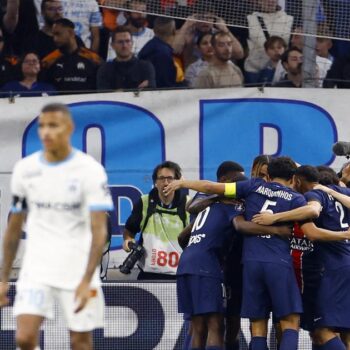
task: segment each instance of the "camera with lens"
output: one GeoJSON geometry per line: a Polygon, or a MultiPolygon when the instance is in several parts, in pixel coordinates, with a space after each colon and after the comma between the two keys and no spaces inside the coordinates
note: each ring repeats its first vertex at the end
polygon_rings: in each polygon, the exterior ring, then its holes
{"type": "Polygon", "coordinates": [[[141,245],[133,242],[129,242],[128,245],[131,251],[124,261],[119,267],[120,272],[124,274],[130,274],[131,271],[135,265],[138,260],[143,256],[145,252],[145,248],[141,245]]]}

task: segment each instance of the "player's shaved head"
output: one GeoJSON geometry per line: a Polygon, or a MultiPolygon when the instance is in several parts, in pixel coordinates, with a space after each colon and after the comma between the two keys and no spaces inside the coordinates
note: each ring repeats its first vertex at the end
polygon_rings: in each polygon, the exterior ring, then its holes
{"type": "Polygon", "coordinates": [[[65,115],[71,119],[71,115],[70,111],[67,106],[61,103],[52,103],[46,105],[42,108],[41,113],[57,112],[61,112],[65,115]]]}

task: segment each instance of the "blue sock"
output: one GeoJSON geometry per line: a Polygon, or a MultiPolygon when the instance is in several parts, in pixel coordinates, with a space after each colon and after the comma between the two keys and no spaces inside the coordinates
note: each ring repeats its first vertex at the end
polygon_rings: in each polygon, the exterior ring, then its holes
{"type": "Polygon", "coordinates": [[[325,350],[346,350],[346,348],[345,346],[340,339],[341,338],[335,337],[334,337],[326,343],[321,346],[320,349],[325,350]]]}
{"type": "Polygon", "coordinates": [[[298,331],[291,329],[287,329],[283,331],[282,336],[281,343],[279,349],[282,350],[297,350],[298,346],[298,335],[299,335],[298,331]]]}
{"type": "Polygon", "coordinates": [[[203,348],[191,348],[193,347],[189,348],[191,350],[206,350],[203,348]]]}
{"type": "Polygon", "coordinates": [[[190,350],[191,348],[191,342],[192,338],[190,333],[189,335],[188,331],[185,336],[185,338],[183,344],[182,350],[190,350]]]}
{"type": "Polygon", "coordinates": [[[312,350],[321,350],[322,349],[320,345],[312,344],[312,350]]]}
{"type": "Polygon", "coordinates": [[[231,344],[227,344],[226,342],[225,346],[225,350],[239,350],[239,341],[238,339],[234,342],[236,343],[231,344]]]}
{"type": "Polygon", "coordinates": [[[252,337],[249,349],[252,350],[268,350],[267,343],[267,338],[265,337],[252,337]]]}
{"type": "Polygon", "coordinates": [[[223,350],[223,348],[219,346],[209,346],[204,349],[206,350],[223,350]]]}

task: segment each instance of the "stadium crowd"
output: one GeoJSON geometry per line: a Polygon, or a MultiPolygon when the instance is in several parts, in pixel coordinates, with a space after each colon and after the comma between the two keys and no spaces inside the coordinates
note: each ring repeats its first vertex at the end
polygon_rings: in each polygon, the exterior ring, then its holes
{"type": "MultiPolygon", "coordinates": [[[[303,78],[302,72],[304,36],[297,34],[303,32],[301,16],[301,4],[286,0],[284,9],[280,8],[278,0],[252,0],[223,5],[218,1],[192,0],[181,6],[170,0],[155,1],[139,0],[121,0],[119,6],[129,10],[121,11],[100,7],[97,0],[2,0],[0,16],[0,88],[2,97],[12,95],[35,96],[43,92],[47,94],[78,93],[96,91],[141,89],[204,88],[217,87],[260,86],[302,87],[303,78]],[[232,26],[238,8],[244,12],[247,29],[232,26]],[[167,15],[172,17],[149,16],[147,12],[167,15]]],[[[316,87],[334,87],[347,88],[349,84],[349,48],[346,42],[339,40],[332,41],[329,37],[336,37],[339,25],[335,20],[338,10],[349,11],[348,5],[339,0],[324,0],[319,3],[317,18],[318,34],[315,50],[316,56],[313,80],[316,87]]],[[[106,0],[99,0],[101,6],[106,0]]]]}

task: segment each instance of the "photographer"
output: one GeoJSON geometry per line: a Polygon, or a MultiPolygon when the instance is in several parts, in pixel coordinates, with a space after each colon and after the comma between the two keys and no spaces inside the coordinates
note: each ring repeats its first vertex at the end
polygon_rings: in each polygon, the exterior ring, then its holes
{"type": "Polygon", "coordinates": [[[135,205],[131,214],[127,220],[123,236],[124,238],[123,249],[130,253],[130,245],[135,253],[135,248],[132,247],[136,233],[141,232],[140,244],[143,245],[144,253],[139,262],[140,273],[137,279],[175,279],[175,275],[182,250],[177,241],[178,235],[189,222],[189,216],[186,212],[185,208],[188,197],[180,191],[176,191],[172,195],[165,196],[163,192],[164,187],[174,180],[181,178],[181,170],[178,164],[170,161],[166,161],[156,166],[152,176],[154,187],[147,195],[143,195],[135,205]]]}

